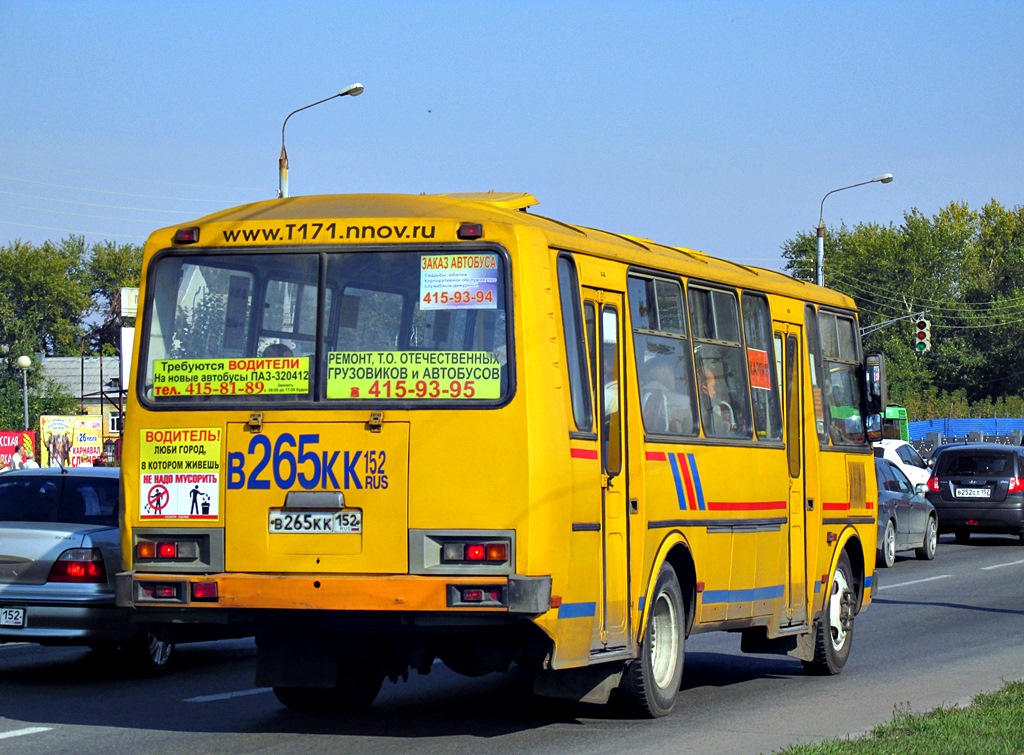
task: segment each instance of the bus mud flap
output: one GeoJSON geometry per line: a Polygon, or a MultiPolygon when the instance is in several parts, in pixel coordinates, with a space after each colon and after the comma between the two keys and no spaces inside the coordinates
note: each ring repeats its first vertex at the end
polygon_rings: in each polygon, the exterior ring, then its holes
{"type": "Polygon", "coordinates": [[[803,627],[804,631],[787,634],[776,638],[768,639],[765,627],[758,627],[744,630],[741,634],[741,653],[786,655],[803,660],[812,660],[815,652],[814,633],[810,627],[803,627]]]}
{"type": "Polygon", "coordinates": [[[611,692],[618,687],[625,667],[620,663],[602,663],[595,665],[565,670],[540,670],[535,675],[533,693],[540,696],[596,704],[604,704],[608,702],[611,692]]]}

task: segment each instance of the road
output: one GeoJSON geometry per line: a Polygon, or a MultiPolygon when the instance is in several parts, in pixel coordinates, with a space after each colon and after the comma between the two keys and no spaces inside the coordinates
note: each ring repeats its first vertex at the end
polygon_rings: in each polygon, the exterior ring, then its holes
{"type": "Polygon", "coordinates": [[[831,678],[806,677],[798,662],[784,657],[742,655],[737,635],[702,635],[689,638],[684,682],[675,711],[664,720],[639,721],[620,718],[612,708],[568,705],[530,697],[526,679],[515,672],[472,679],[457,676],[438,664],[428,676],[411,675],[407,683],[386,684],[374,707],[359,715],[324,718],[296,713],[281,707],[269,690],[253,688],[254,644],[246,640],[180,646],[175,670],[158,680],[127,678],[86,649],[0,645],[0,751],[17,753],[133,751],[151,753],[211,752],[398,753],[413,748],[425,753],[617,753],[625,751],[770,753],[787,745],[855,735],[891,718],[895,709],[921,712],[943,705],[968,702],[975,693],[997,689],[1007,680],[1024,678],[1024,550],[1013,538],[977,537],[965,546],[943,537],[935,562],[923,562],[901,553],[894,568],[880,571],[881,585],[874,604],[856,620],[854,652],[844,674],[831,678]]]}

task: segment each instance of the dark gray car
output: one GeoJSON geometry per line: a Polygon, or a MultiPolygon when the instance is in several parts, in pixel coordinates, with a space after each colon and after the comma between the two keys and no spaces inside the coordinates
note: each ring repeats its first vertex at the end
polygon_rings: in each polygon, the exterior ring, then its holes
{"type": "Polygon", "coordinates": [[[915,487],[898,466],[883,458],[876,457],[875,461],[879,492],[878,515],[877,567],[890,567],[894,564],[896,552],[914,549],[919,559],[932,560],[935,556],[938,538],[938,521],[935,509],[929,501],[915,491],[915,487]]]}
{"type": "Polygon", "coordinates": [[[972,533],[1002,533],[1016,535],[1024,545],[1024,447],[985,443],[945,449],[938,457],[929,480],[927,496],[938,512],[940,533],[953,532],[958,542],[967,542],[972,533]]]}
{"type": "Polygon", "coordinates": [[[150,674],[165,670],[171,658],[173,646],[132,621],[127,610],[115,607],[115,578],[121,563],[118,521],[119,470],[115,468],[51,468],[11,471],[0,474],[0,643],[24,642],[48,645],[85,645],[100,651],[120,651],[139,669],[150,674]]]}

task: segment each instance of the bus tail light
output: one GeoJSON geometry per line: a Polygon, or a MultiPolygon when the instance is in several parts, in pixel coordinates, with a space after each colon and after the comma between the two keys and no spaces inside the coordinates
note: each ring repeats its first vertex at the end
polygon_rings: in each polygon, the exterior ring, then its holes
{"type": "Polygon", "coordinates": [[[192,601],[216,601],[219,599],[218,586],[216,582],[196,582],[192,584],[192,601]]]}
{"type": "Polygon", "coordinates": [[[200,546],[198,540],[194,538],[173,539],[169,538],[161,538],[152,540],[139,540],[135,547],[135,557],[137,562],[150,562],[193,561],[200,556],[200,546]]]}
{"type": "Polygon", "coordinates": [[[48,578],[48,582],[79,583],[106,583],[106,572],[101,552],[94,548],[76,548],[64,551],[53,565],[48,578]]]}
{"type": "Polygon", "coordinates": [[[449,598],[448,603],[450,607],[495,607],[507,608],[506,591],[505,587],[501,585],[454,585],[450,584],[447,591],[449,598]]]}
{"type": "Polygon", "coordinates": [[[473,240],[482,238],[484,234],[482,223],[462,223],[457,230],[457,237],[461,240],[473,240]]]}
{"type": "Polygon", "coordinates": [[[452,541],[442,544],[442,563],[452,564],[463,563],[504,563],[508,561],[509,553],[509,543],[505,541],[452,541]]]}
{"type": "Polygon", "coordinates": [[[193,244],[199,241],[200,228],[196,227],[189,227],[187,228],[180,228],[175,231],[173,238],[173,242],[176,244],[193,244]]]}

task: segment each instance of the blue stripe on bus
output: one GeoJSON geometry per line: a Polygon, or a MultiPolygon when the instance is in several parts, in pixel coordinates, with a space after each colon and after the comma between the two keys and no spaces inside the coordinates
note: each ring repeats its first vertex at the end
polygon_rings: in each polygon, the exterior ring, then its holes
{"type": "Polygon", "coordinates": [[[680,510],[688,510],[688,505],[678,463],[675,454],[667,454],[675,484],[677,494],[677,498],[680,510]]]}
{"type": "Polygon", "coordinates": [[[637,608],[638,612],[642,612],[644,609],[646,600],[646,596],[640,596],[638,600],[638,604],[637,608]]]}
{"type": "Polygon", "coordinates": [[[596,614],[596,602],[585,602],[583,603],[563,603],[558,610],[558,618],[562,619],[588,617],[594,617],[596,614]]]}
{"type": "Polygon", "coordinates": [[[690,452],[688,458],[697,499],[697,507],[702,511],[706,509],[699,473],[694,455],[690,452]]]}
{"type": "Polygon", "coordinates": [[[780,585],[767,587],[738,590],[712,590],[704,592],[702,600],[704,604],[715,603],[743,603],[758,600],[778,599],[784,597],[784,587],[780,585]]]}
{"type": "Polygon", "coordinates": [[[874,578],[873,576],[867,576],[865,579],[865,586],[866,588],[870,588],[873,586],[874,578]]]}

